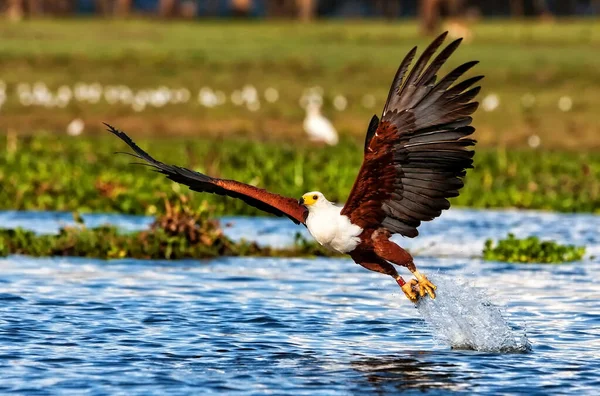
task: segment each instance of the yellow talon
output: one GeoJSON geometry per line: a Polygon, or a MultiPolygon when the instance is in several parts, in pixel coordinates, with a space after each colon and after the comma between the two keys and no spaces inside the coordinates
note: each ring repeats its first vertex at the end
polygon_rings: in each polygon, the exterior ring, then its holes
{"type": "Polygon", "coordinates": [[[434,291],[438,288],[430,282],[426,276],[422,274],[418,271],[415,271],[414,274],[417,279],[418,283],[420,297],[424,297],[427,293],[434,300],[436,296],[434,291]]]}
{"type": "Polygon", "coordinates": [[[414,291],[413,287],[417,285],[418,283],[415,279],[411,279],[409,282],[404,284],[401,288],[406,296],[411,302],[415,303],[418,301],[418,297],[416,292],[414,291]]]}

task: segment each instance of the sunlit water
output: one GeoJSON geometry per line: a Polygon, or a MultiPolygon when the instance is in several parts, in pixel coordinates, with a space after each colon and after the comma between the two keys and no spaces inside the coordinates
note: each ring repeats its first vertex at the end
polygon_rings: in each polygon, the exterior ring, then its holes
{"type": "MultiPolygon", "coordinates": [[[[560,215],[529,212],[453,211],[422,227],[419,239],[398,239],[419,254],[416,264],[438,284],[438,299],[423,301],[416,310],[391,279],[362,269],[347,259],[313,259],[225,258],[208,261],[95,260],[74,258],[35,259],[15,256],[0,260],[0,393],[11,391],[20,393],[169,394],[326,394],[394,393],[401,390],[418,394],[427,391],[437,394],[451,391],[495,393],[597,394],[600,384],[600,259],[588,257],[584,262],[560,265],[518,265],[484,262],[477,257],[486,237],[501,238],[511,231],[520,236],[535,235],[588,246],[590,256],[600,251],[600,216],[560,215]],[[531,351],[522,351],[524,333],[531,344],[531,351]],[[475,341],[477,348],[503,352],[472,351],[475,341]]],[[[233,219],[227,233],[234,238],[258,239],[274,245],[290,243],[297,228],[281,219],[233,219]]],[[[51,232],[71,221],[70,214],[0,212],[0,227],[23,226],[41,232],[51,232]]],[[[109,222],[130,230],[145,228],[150,220],[142,217],[84,216],[89,226],[109,222]]]]}

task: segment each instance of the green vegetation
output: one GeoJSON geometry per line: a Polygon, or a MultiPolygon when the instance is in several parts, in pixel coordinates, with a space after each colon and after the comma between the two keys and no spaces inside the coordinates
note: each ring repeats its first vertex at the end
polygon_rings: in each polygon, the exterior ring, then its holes
{"type": "MultiPolygon", "coordinates": [[[[213,218],[214,212],[205,201],[196,209],[192,209],[188,196],[181,195],[170,200],[164,198],[164,206],[149,230],[136,232],[121,232],[116,227],[107,225],[95,228],[86,228],[77,211],[72,214],[79,225],[61,228],[58,234],[42,235],[23,229],[0,229],[0,257],[12,254],[23,254],[37,257],[56,256],[94,257],[104,259],[111,259],[127,257],[145,259],[178,259],[191,258],[200,259],[224,256],[258,256],[281,257],[330,256],[339,255],[325,249],[314,241],[308,241],[297,232],[293,246],[281,249],[260,246],[253,242],[244,241],[234,242],[225,236],[218,221],[213,218]]],[[[560,245],[552,241],[540,241],[536,236],[518,240],[511,232],[507,238],[499,241],[495,245],[490,238],[485,243],[483,254],[484,260],[523,263],[559,263],[581,260],[585,253],[585,248],[571,245],[560,245]]]]}
{"type": "MultiPolygon", "coordinates": [[[[62,131],[74,117],[84,118],[89,131],[100,131],[100,121],[108,121],[134,134],[202,136],[240,136],[291,141],[304,140],[301,124],[303,113],[297,102],[304,89],[316,85],[324,87],[327,106],[324,110],[345,137],[361,140],[371,115],[380,112],[392,78],[402,57],[416,43],[422,49],[431,39],[419,36],[417,24],[408,20],[395,23],[332,21],[305,25],[289,22],[234,22],[212,21],[158,23],[154,21],[115,21],[103,20],[33,20],[15,24],[0,24],[0,78],[7,83],[7,100],[2,109],[0,130],[13,129],[19,133],[33,133],[42,128],[62,131]],[[54,91],[63,84],[74,86],[76,82],[128,85],[135,90],[162,86],[190,88],[193,100],[186,104],[167,106],[138,113],[123,105],[109,105],[103,100],[95,104],[72,101],[65,109],[20,105],[15,91],[17,83],[43,81],[54,91]],[[200,106],[195,99],[199,88],[209,86],[229,94],[247,84],[253,84],[261,95],[268,86],[280,91],[280,101],[271,104],[263,101],[260,111],[254,112],[230,103],[210,109],[200,106]],[[331,107],[332,97],[343,93],[348,99],[348,110],[339,113],[331,107]],[[375,95],[375,107],[367,109],[360,104],[365,94],[375,95]]],[[[478,23],[473,26],[474,40],[463,45],[443,70],[448,71],[464,61],[477,59],[481,61],[474,72],[486,75],[481,96],[496,92],[501,101],[498,110],[491,112],[480,111],[476,114],[477,138],[484,147],[500,143],[513,147],[526,145],[529,136],[535,134],[541,138],[541,147],[551,148],[592,149],[600,147],[596,105],[600,100],[600,30],[595,19],[546,23],[495,21],[478,23]],[[572,111],[558,111],[557,102],[565,94],[573,99],[572,111]],[[532,94],[536,101],[523,105],[522,97],[532,94]]]]}
{"type": "MultiPolygon", "coordinates": [[[[133,158],[113,152],[127,150],[126,145],[105,131],[105,136],[83,139],[43,135],[15,138],[7,147],[4,139],[0,143],[0,209],[34,210],[93,211],[156,215],[165,195],[172,198],[189,191],[187,187],[174,183],[145,167],[130,164],[133,158]]],[[[244,140],[172,139],[140,139],[138,143],[158,159],[220,177],[236,179],[293,197],[299,197],[307,191],[320,190],[333,201],[345,202],[362,160],[362,147],[353,141],[342,141],[336,148],[256,142],[244,140]]],[[[501,208],[510,207],[552,210],[567,212],[598,212],[600,207],[600,154],[546,152],[542,155],[526,150],[480,149],[475,156],[475,168],[469,171],[461,195],[452,200],[453,205],[483,208],[501,208]]],[[[198,206],[205,200],[214,207],[214,215],[235,214],[255,215],[263,213],[237,200],[207,194],[191,193],[191,205],[198,206]]]]}
{"type": "MultiPolygon", "coordinates": [[[[40,20],[0,25],[0,77],[6,84],[7,99],[1,109],[0,132],[8,132],[0,141],[0,209],[104,211],[156,215],[164,193],[170,198],[188,190],[143,167],[129,165],[130,157],[112,155],[127,148],[101,129],[104,120],[131,134],[142,146],[159,159],[217,176],[237,179],[294,197],[318,188],[334,201],[345,201],[362,160],[361,146],[370,116],[380,112],[396,67],[408,49],[417,43],[422,49],[431,39],[419,36],[414,22],[320,22],[309,25],[280,22],[262,23],[209,21],[156,23],[152,21],[62,20],[40,20]],[[129,106],[71,101],[66,108],[20,105],[16,91],[17,83],[43,81],[54,91],[63,84],[73,87],[78,81],[115,85],[124,84],[135,90],[162,86],[189,88],[193,95],[189,103],[153,108],[136,114],[129,106]],[[297,103],[305,88],[318,84],[325,89],[325,111],[343,136],[340,145],[333,148],[310,145],[302,130],[303,111],[297,103]],[[266,87],[276,87],[281,98],[273,104],[262,100],[261,110],[254,112],[230,103],[208,109],[197,103],[196,94],[203,85],[229,94],[247,84],[254,84],[261,98],[266,87]],[[66,124],[77,116],[87,122],[83,138],[63,137],[66,124]],[[348,97],[348,108],[340,113],[330,104],[337,93],[348,97]],[[365,94],[375,96],[376,106],[367,110],[361,103],[365,94]]],[[[485,208],[515,207],[573,212],[600,212],[600,175],[599,132],[595,104],[600,101],[600,34],[593,19],[552,23],[486,22],[473,25],[474,40],[460,48],[444,72],[471,58],[481,60],[475,71],[486,75],[482,97],[495,92],[501,100],[497,111],[478,110],[475,119],[477,145],[476,168],[468,173],[466,186],[452,205],[485,208]],[[561,96],[570,96],[574,104],[569,112],[558,111],[557,103],[561,96]],[[524,148],[532,134],[541,138],[539,150],[524,148]]],[[[239,201],[203,194],[192,194],[192,205],[199,205],[205,198],[215,209],[215,214],[261,214],[239,201]]]]}
{"type": "Polygon", "coordinates": [[[580,247],[572,245],[561,245],[553,241],[540,241],[538,237],[531,236],[524,239],[517,239],[511,232],[506,239],[501,240],[494,246],[493,242],[490,238],[486,241],[483,253],[485,260],[494,261],[500,261],[520,263],[559,263],[577,261],[582,259],[585,253],[585,247],[580,247]]]}
{"type": "Polygon", "coordinates": [[[58,235],[38,235],[33,232],[21,229],[0,229],[0,256],[11,254],[23,254],[33,256],[70,256],[93,257],[107,259],[128,257],[133,258],[160,259],[207,258],[222,256],[274,256],[285,257],[334,255],[316,243],[307,241],[298,235],[294,246],[286,249],[277,249],[259,246],[255,243],[243,242],[236,243],[225,237],[217,221],[209,217],[210,211],[205,204],[197,210],[191,210],[185,199],[174,204],[167,201],[165,214],[159,216],[148,231],[125,233],[119,232],[117,228],[110,226],[89,229],[82,225],[62,228],[58,235]]]}

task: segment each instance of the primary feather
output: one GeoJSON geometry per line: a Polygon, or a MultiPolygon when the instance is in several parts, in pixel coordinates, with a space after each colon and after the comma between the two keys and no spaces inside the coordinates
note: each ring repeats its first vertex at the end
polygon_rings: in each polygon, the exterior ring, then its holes
{"type": "Polygon", "coordinates": [[[156,160],[134,143],[128,135],[105,123],[109,131],[125,142],[136,153],[131,155],[144,161],[171,180],[188,186],[191,190],[199,192],[207,192],[240,199],[248,204],[261,210],[279,216],[286,216],[297,224],[305,223],[307,212],[306,208],[299,204],[295,199],[278,195],[256,187],[236,181],[216,178],[178,166],[165,164],[156,160]]]}
{"type": "Polygon", "coordinates": [[[401,63],[393,82],[380,120],[375,128],[372,120],[367,133],[364,161],[349,197],[341,213],[349,216],[352,222],[364,228],[383,226],[391,232],[410,237],[418,235],[417,229],[421,222],[431,220],[450,207],[448,198],[457,196],[462,185],[466,169],[471,168],[474,151],[467,149],[475,144],[475,140],[468,138],[474,131],[471,115],[479,104],[472,101],[479,91],[479,87],[471,87],[483,77],[473,77],[453,85],[465,73],[478,62],[468,62],[457,67],[438,81],[437,74],[446,61],[458,47],[461,40],[455,40],[447,46],[430,62],[446,37],[445,32],[430,44],[409,72],[409,68],[417,49],[411,50],[401,63]]]}

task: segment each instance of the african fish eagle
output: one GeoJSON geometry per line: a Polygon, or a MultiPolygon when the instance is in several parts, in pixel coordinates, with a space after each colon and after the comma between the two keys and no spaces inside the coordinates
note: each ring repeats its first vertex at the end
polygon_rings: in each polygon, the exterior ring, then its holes
{"type": "Polygon", "coordinates": [[[216,178],[184,168],[159,162],[139,147],[124,133],[107,124],[110,131],[130,146],[136,157],[143,160],[170,179],[187,186],[194,191],[212,193],[237,198],[256,208],[278,216],[286,216],[297,224],[303,224],[320,244],[341,253],[349,254],[354,261],[367,269],[392,276],[409,299],[414,302],[427,294],[435,299],[435,286],[416,268],[411,255],[389,239],[395,233],[411,238],[418,235],[417,229],[422,221],[431,221],[451,206],[447,198],[458,196],[467,168],[472,168],[474,151],[468,148],[477,142],[469,137],[474,133],[471,116],[479,105],[474,99],[480,90],[479,86],[472,87],[484,76],[471,77],[455,84],[458,79],[478,62],[473,61],[462,64],[437,81],[436,75],[444,63],[459,46],[461,39],[451,42],[430,62],[432,57],[447,36],[445,32],[434,40],[422,54],[409,72],[409,67],[416,53],[416,46],[407,54],[396,73],[380,120],[375,114],[369,123],[364,146],[364,159],[353,187],[344,206],[336,206],[317,191],[306,193],[298,200],[280,195],[237,181],[216,178]],[[407,283],[398,273],[393,264],[408,268],[416,278],[407,283]]]}

